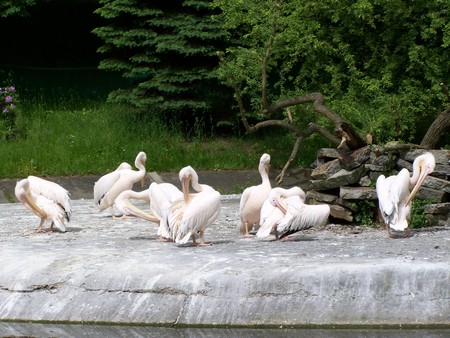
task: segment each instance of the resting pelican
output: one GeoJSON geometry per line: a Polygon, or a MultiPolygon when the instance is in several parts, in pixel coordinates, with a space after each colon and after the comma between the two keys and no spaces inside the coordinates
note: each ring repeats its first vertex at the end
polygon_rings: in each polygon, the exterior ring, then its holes
{"type": "MultiPolygon", "coordinates": [[[[102,211],[108,208],[112,208],[117,197],[122,191],[131,190],[135,182],[141,181],[141,185],[143,185],[146,171],[145,164],[147,157],[145,152],[139,152],[135,160],[135,165],[138,170],[134,170],[125,168],[117,171],[117,173],[111,176],[109,180],[100,183],[108,183],[108,187],[107,185],[97,187],[98,191],[103,193],[98,201],[99,205],[99,211],[102,211]]],[[[100,185],[99,180],[94,187],[94,195],[97,184],[100,185]]]]}
{"type": "Polygon", "coordinates": [[[18,200],[39,217],[40,217],[40,221],[37,232],[42,232],[42,226],[46,220],[51,220],[50,230],[53,231],[54,224],[62,233],[66,231],[64,220],[69,221],[72,213],[72,207],[69,192],[59,185],[55,183],[33,176],[27,176],[29,177],[16,183],[15,190],[15,194],[18,200]]]}
{"type": "Polygon", "coordinates": [[[408,221],[410,217],[411,207],[410,203],[423,183],[424,179],[435,169],[435,158],[431,153],[427,152],[417,157],[413,163],[413,174],[411,178],[408,170],[404,168],[396,175],[391,176],[387,178],[383,175],[379,176],[376,183],[376,190],[378,198],[380,211],[386,225],[387,235],[389,238],[391,228],[397,231],[405,231],[405,238],[409,235],[408,221]],[[413,191],[409,192],[410,187],[413,187],[413,191]]]}
{"type": "Polygon", "coordinates": [[[264,203],[261,209],[260,218],[260,226],[256,234],[258,238],[268,237],[272,231],[274,231],[276,239],[278,239],[278,225],[283,219],[286,213],[283,209],[279,208],[274,201],[275,198],[282,198],[284,204],[289,206],[300,205],[305,198],[305,193],[300,187],[294,187],[287,189],[277,187],[270,190],[269,196],[264,203]]]}
{"type": "Polygon", "coordinates": [[[128,199],[135,199],[142,200],[150,204],[149,188],[139,192],[131,190],[126,190],[120,193],[115,200],[114,204],[119,212],[123,215],[119,217],[112,216],[115,219],[122,219],[128,217],[136,217],[156,223],[159,223],[159,220],[154,216],[149,214],[133,205],[128,199]]]}
{"type": "Polygon", "coordinates": [[[180,170],[179,176],[182,186],[182,190],[184,198],[183,202],[180,207],[176,204],[172,207],[174,211],[172,229],[172,236],[176,243],[181,244],[185,244],[191,237],[193,241],[193,245],[197,245],[195,238],[195,234],[199,232],[200,240],[199,246],[206,246],[204,239],[204,230],[215,221],[219,215],[221,203],[220,200],[220,193],[207,184],[199,184],[198,179],[198,175],[192,167],[188,166],[180,170]],[[191,180],[193,189],[198,193],[190,194],[189,189],[191,180]]]}
{"type": "Polygon", "coordinates": [[[249,187],[244,190],[241,197],[239,206],[241,222],[240,231],[249,237],[249,226],[256,226],[256,230],[259,226],[261,209],[264,202],[266,200],[271,189],[271,185],[268,174],[270,162],[270,155],[265,153],[261,156],[258,169],[262,179],[262,183],[258,185],[249,187]]]}
{"type": "Polygon", "coordinates": [[[114,184],[118,179],[120,175],[119,171],[125,169],[132,170],[132,166],[128,163],[122,162],[115,171],[104,175],[94,184],[94,201],[96,205],[100,204],[101,200],[107,192],[107,191],[111,189],[114,184]]]}
{"type": "Polygon", "coordinates": [[[149,186],[150,203],[150,207],[153,213],[158,220],[159,226],[157,234],[160,236],[159,241],[165,241],[172,240],[172,236],[170,233],[171,226],[169,224],[169,217],[171,208],[174,202],[183,199],[183,194],[175,185],[168,183],[159,183],[154,182],[149,186]]]}

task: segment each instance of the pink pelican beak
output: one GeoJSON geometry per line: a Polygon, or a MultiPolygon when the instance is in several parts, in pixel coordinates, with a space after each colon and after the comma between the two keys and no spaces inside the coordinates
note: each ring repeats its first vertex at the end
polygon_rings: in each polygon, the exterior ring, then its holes
{"type": "Polygon", "coordinates": [[[27,194],[26,192],[21,195],[21,202],[29,208],[36,214],[40,217],[45,219],[46,215],[42,209],[37,206],[37,205],[28,193],[27,194]]]}
{"type": "Polygon", "coordinates": [[[425,179],[432,171],[428,166],[423,167],[425,168],[421,168],[420,174],[417,182],[413,189],[407,198],[405,202],[405,205],[408,205],[412,200],[415,196],[419,190],[425,179]]]}

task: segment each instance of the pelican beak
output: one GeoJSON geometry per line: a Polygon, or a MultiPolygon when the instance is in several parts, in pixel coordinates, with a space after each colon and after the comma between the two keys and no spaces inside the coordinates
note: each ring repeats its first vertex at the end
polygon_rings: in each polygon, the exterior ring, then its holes
{"type": "Polygon", "coordinates": [[[145,177],[146,176],[142,177],[140,181],[141,183],[141,187],[144,187],[145,183],[145,177]]]}
{"type": "Polygon", "coordinates": [[[425,167],[422,171],[421,169],[420,175],[416,184],[411,192],[407,198],[405,202],[405,205],[408,205],[416,195],[428,174],[432,173],[429,167],[425,167]]]}
{"type": "Polygon", "coordinates": [[[287,210],[287,208],[284,203],[283,203],[277,199],[275,199],[275,206],[279,208],[283,213],[284,214],[286,214],[287,210]]]}
{"type": "Polygon", "coordinates": [[[23,193],[21,196],[21,202],[26,206],[31,209],[34,213],[38,215],[39,217],[44,218],[46,217],[46,215],[42,209],[37,206],[37,205],[28,193],[23,193]]]}

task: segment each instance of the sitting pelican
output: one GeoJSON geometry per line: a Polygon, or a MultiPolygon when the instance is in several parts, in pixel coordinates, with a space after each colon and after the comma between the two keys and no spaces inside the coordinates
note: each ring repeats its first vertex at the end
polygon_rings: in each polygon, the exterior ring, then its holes
{"type": "MultiPolygon", "coordinates": [[[[99,207],[99,211],[102,211],[108,208],[112,208],[117,197],[122,191],[131,190],[135,182],[141,181],[141,185],[143,185],[146,171],[145,164],[147,157],[145,152],[139,152],[135,160],[135,165],[138,171],[127,168],[116,170],[115,174],[111,175],[108,180],[97,181],[94,187],[94,195],[96,194],[95,191],[103,193],[98,200],[99,207]],[[100,185],[104,183],[106,185],[100,185]]],[[[98,192],[97,196],[101,194],[98,192]]]]}
{"type": "Polygon", "coordinates": [[[20,180],[15,187],[15,194],[17,199],[40,218],[40,222],[38,227],[37,232],[43,232],[42,227],[45,220],[51,220],[50,231],[53,231],[54,224],[61,232],[65,232],[66,230],[64,222],[65,220],[69,221],[72,213],[72,207],[69,192],[58,184],[33,176],[28,176],[28,178],[20,180]]]}
{"type": "Polygon", "coordinates": [[[403,231],[406,238],[409,234],[408,221],[410,217],[411,207],[410,203],[418,191],[426,177],[435,169],[435,158],[431,153],[427,152],[415,158],[413,165],[413,174],[411,178],[408,170],[404,168],[396,175],[391,176],[387,178],[383,175],[379,176],[376,183],[376,188],[381,214],[386,225],[387,237],[390,237],[390,229],[397,231],[403,231]],[[413,187],[413,191],[409,192],[410,187],[413,187]]]}
{"type": "Polygon", "coordinates": [[[260,226],[256,234],[258,238],[268,237],[274,230],[276,240],[278,240],[278,225],[283,219],[286,213],[283,209],[279,208],[274,201],[276,197],[283,199],[283,203],[288,206],[300,205],[305,200],[305,193],[300,187],[294,187],[287,189],[276,187],[269,192],[269,196],[264,203],[261,209],[260,220],[260,226]]]}
{"type": "Polygon", "coordinates": [[[270,162],[270,155],[265,153],[261,156],[258,169],[262,180],[261,184],[255,186],[247,187],[243,192],[240,201],[240,206],[239,206],[241,222],[240,231],[249,237],[249,226],[256,226],[255,229],[259,228],[260,218],[260,214],[262,206],[267,198],[271,189],[271,185],[268,174],[270,162]]]}
{"type": "Polygon", "coordinates": [[[159,223],[158,219],[154,216],[149,214],[133,205],[129,200],[132,199],[144,200],[148,204],[150,204],[149,188],[139,192],[131,190],[126,190],[120,193],[115,200],[114,204],[119,212],[123,215],[118,217],[113,216],[114,219],[121,219],[129,217],[136,217],[156,223],[159,223]]]}
{"type": "Polygon", "coordinates": [[[150,207],[153,213],[158,220],[159,226],[157,234],[160,236],[159,241],[165,241],[172,240],[172,236],[170,232],[171,227],[169,224],[169,216],[171,212],[171,208],[174,202],[183,199],[183,194],[175,185],[168,183],[158,183],[154,182],[149,186],[150,203],[150,207]]]}
{"type": "Polygon", "coordinates": [[[179,174],[179,178],[181,182],[184,199],[179,204],[175,203],[172,209],[174,213],[172,216],[172,236],[176,243],[181,244],[185,244],[191,237],[193,241],[193,245],[197,245],[195,235],[199,232],[200,240],[199,246],[206,246],[204,239],[204,230],[215,221],[219,215],[221,203],[220,198],[220,193],[207,184],[199,184],[198,179],[198,175],[192,167],[188,166],[180,170],[179,174]],[[191,180],[193,189],[198,193],[190,194],[189,190],[191,180]]]}

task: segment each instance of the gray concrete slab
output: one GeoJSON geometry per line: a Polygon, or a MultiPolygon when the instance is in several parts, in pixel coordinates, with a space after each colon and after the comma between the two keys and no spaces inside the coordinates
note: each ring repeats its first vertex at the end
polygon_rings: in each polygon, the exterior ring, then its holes
{"type": "Polygon", "coordinates": [[[329,224],[319,229],[311,229],[295,236],[292,241],[276,241],[242,237],[238,232],[238,196],[223,196],[220,218],[205,232],[206,240],[214,244],[210,247],[194,247],[156,242],[156,225],[139,219],[114,220],[98,212],[91,199],[74,199],[74,214],[66,233],[33,233],[39,219],[18,203],[0,204],[0,320],[47,322],[188,325],[256,326],[261,325],[430,325],[445,326],[450,324],[450,227],[443,227],[413,232],[410,238],[386,239],[384,229],[362,228],[329,224]]]}

